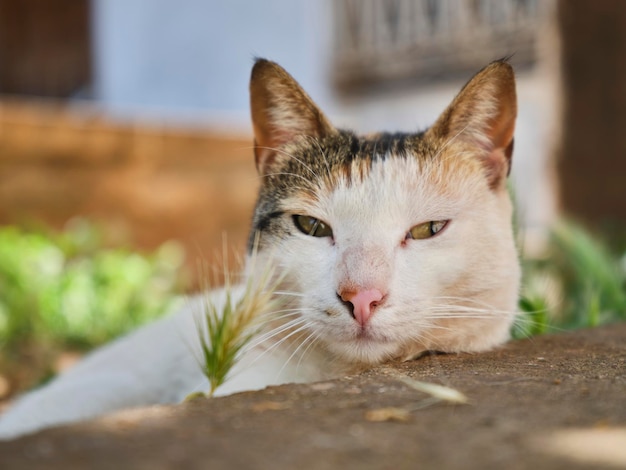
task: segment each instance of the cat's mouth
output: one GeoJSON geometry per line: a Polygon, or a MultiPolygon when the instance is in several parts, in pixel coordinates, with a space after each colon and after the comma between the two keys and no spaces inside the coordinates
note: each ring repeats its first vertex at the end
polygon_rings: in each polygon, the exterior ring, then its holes
{"type": "Polygon", "coordinates": [[[361,326],[363,327],[360,327],[355,336],[356,341],[374,341],[379,342],[381,338],[378,338],[371,332],[369,327],[365,326],[361,326]]]}
{"type": "Polygon", "coordinates": [[[397,357],[399,346],[397,342],[380,334],[370,327],[365,327],[353,332],[350,338],[346,338],[342,341],[337,342],[331,346],[331,350],[336,352],[353,362],[371,365],[378,364],[393,357],[397,357]]]}
{"type": "MultiPolygon", "coordinates": [[[[369,323],[361,325],[352,316],[350,325],[344,325],[340,328],[333,328],[329,334],[335,339],[330,341],[336,344],[342,344],[351,348],[360,348],[364,347],[367,349],[374,347],[389,347],[398,343],[395,339],[385,333],[383,329],[369,323]]],[[[324,310],[324,313],[329,317],[339,317],[347,314],[344,310],[335,307],[324,310]]]]}
{"type": "Polygon", "coordinates": [[[374,328],[369,325],[359,326],[354,335],[352,340],[360,344],[366,344],[371,345],[376,344],[380,345],[389,344],[392,340],[387,336],[382,334],[374,328]]]}

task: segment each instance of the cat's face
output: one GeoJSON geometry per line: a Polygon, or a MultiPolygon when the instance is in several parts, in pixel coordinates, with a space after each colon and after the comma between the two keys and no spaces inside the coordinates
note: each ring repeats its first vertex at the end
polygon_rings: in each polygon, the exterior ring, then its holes
{"type": "Polygon", "coordinates": [[[296,316],[288,317],[305,337],[350,362],[376,363],[394,357],[404,358],[426,350],[473,351],[486,349],[506,340],[515,312],[520,273],[512,233],[512,210],[505,183],[510,161],[515,110],[513,74],[507,64],[498,62],[483,70],[469,83],[432,128],[422,134],[385,134],[363,137],[334,129],[295,81],[275,63],[259,60],[253,71],[251,86],[253,122],[255,128],[257,165],[263,179],[252,228],[260,233],[260,257],[277,265],[284,276],[283,290],[291,292],[291,304],[297,308],[296,316]]]}

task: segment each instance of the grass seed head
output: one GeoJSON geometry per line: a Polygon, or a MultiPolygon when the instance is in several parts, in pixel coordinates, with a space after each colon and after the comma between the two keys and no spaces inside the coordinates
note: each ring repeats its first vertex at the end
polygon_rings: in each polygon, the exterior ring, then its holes
{"type": "MultiPolygon", "coordinates": [[[[211,296],[207,295],[204,300],[202,315],[196,317],[196,324],[202,352],[201,367],[210,384],[209,395],[213,395],[216,389],[227,380],[243,349],[272,318],[272,313],[277,311],[280,302],[275,293],[280,280],[276,278],[274,269],[269,265],[257,275],[252,275],[247,278],[243,295],[238,299],[233,298],[233,288],[230,273],[226,272],[225,283],[225,300],[223,307],[219,307],[211,296]]],[[[258,258],[256,248],[250,256],[250,264],[258,263],[258,258]]],[[[257,272],[252,268],[251,272],[257,272]]]]}

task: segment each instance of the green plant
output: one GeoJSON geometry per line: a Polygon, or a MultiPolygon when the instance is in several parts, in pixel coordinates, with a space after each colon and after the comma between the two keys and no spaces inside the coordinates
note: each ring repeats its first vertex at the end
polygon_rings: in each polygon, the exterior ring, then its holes
{"type": "MultiPolygon", "coordinates": [[[[227,380],[244,347],[270,322],[280,303],[274,294],[278,281],[274,279],[274,271],[268,267],[259,278],[248,277],[245,285],[243,294],[238,300],[234,299],[233,290],[227,266],[225,272],[225,299],[223,305],[218,305],[210,293],[206,294],[203,304],[204,311],[196,317],[196,327],[198,332],[202,355],[199,361],[202,369],[210,384],[208,395],[212,396],[217,388],[227,380]]],[[[252,254],[252,263],[256,263],[256,255],[252,254]]]]}
{"type": "Polygon", "coordinates": [[[176,293],[181,287],[180,271],[184,257],[182,249],[175,243],[166,243],[150,254],[141,254],[122,248],[103,248],[98,230],[84,220],[75,220],[61,233],[53,234],[42,231],[31,231],[12,226],[0,227],[0,348],[9,354],[14,353],[26,344],[49,344],[57,348],[89,348],[109,340],[155,317],[172,307],[176,293]]]}
{"type": "Polygon", "coordinates": [[[551,232],[545,256],[537,259],[527,258],[523,260],[524,274],[523,290],[520,301],[520,309],[523,313],[514,330],[514,336],[521,337],[552,331],[589,327],[626,319],[626,272],[624,268],[625,254],[616,254],[611,252],[605,243],[574,223],[563,221],[555,225],[551,232]]]}

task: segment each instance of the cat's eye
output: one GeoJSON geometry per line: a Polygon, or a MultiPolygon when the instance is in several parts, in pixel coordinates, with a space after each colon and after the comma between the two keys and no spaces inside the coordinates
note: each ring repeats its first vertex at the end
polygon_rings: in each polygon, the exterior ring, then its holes
{"type": "Polygon", "coordinates": [[[316,237],[332,237],[333,234],[330,226],[324,222],[311,216],[301,215],[294,215],[293,217],[294,223],[299,230],[305,234],[316,237]]]}
{"type": "Polygon", "coordinates": [[[441,221],[432,221],[420,224],[413,227],[409,230],[406,236],[407,239],[412,239],[419,240],[429,238],[435,235],[441,231],[447,225],[448,221],[446,219],[441,221]]]}

